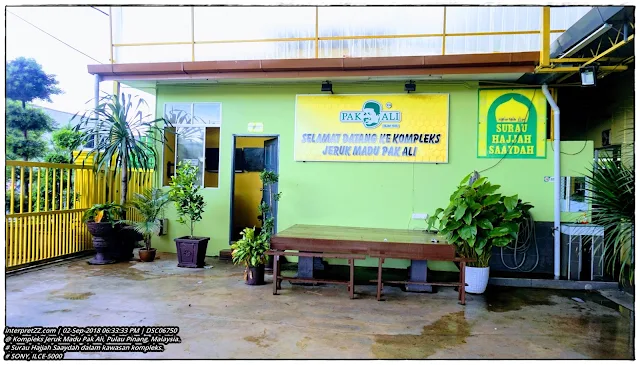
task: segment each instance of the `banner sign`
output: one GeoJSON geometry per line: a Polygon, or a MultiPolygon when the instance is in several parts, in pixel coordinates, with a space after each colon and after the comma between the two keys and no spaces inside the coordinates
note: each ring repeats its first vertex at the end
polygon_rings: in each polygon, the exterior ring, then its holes
{"type": "Polygon", "coordinates": [[[510,158],[514,159],[537,158],[546,158],[546,137],[547,101],[542,91],[537,89],[525,89],[495,90],[479,90],[478,146],[478,158],[510,158]]]}
{"type": "Polygon", "coordinates": [[[294,156],[295,161],[393,162],[448,163],[448,138],[449,94],[417,94],[297,95],[295,129],[294,156]]]}

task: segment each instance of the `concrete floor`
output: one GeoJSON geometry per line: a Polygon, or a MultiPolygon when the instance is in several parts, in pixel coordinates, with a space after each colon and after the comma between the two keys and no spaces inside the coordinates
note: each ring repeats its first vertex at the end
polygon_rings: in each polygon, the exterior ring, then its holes
{"type": "Polygon", "coordinates": [[[242,268],[213,258],[206,258],[211,268],[185,269],[176,267],[175,254],[161,253],[155,263],[132,262],[103,266],[88,266],[86,258],[6,277],[6,326],[87,326],[92,325],[179,326],[182,344],[168,344],[164,353],[67,353],[65,359],[108,358],[197,358],[201,359],[242,358],[374,359],[378,358],[627,359],[631,358],[629,312],[596,293],[520,288],[493,288],[484,295],[469,295],[466,307],[457,303],[457,293],[451,288],[443,288],[434,294],[406,293],[399,288],[385,287],[386,301],[375,301],[375,285],[355,286],[360,298],[350,301],[344,286],[304,287],[283,282],[281,294],[273,297],[271,285],[253,287],[243,284],[242,268]]]}

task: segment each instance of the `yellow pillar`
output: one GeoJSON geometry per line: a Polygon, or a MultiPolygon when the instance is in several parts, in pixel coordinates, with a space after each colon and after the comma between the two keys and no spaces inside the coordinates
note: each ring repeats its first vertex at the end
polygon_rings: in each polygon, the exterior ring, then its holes
{"type": "Polygon", "coordinates": [[[542,12],[540,34],[541,43],[540,52],[540,66],[544,67],[550,65],[550,7],[546,6],[542,8],[542,12]]]}

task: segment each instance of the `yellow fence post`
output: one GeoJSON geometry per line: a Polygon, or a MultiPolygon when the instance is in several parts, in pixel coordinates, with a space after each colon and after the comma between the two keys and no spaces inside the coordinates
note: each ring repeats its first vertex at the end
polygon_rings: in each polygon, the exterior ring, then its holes
{"type": "MultiPolygon", "coordinates": [[[[120,172],[114,170],[107,173],[95,172],[92,166],[24,161],[6,161],[6,166],[12,171],[8,194],[11,199],[8,213],[5,218],[5,265],[8,270],[64,255],[78,253],[92,248],[91,237],[82,221],[83,212],[93,204],[115,201],[119,203],[120,172]],[[15,198],[19,193],[20,205],[15,207],[15,198]],[[19,169],[20,178],[16,180],[16,169],[19,169]],[[17,181],[20,181],[19,192],[16,192],[17,181]],[[40,195],[42,191],[45,195],[44,201],[40,195]],[[40,181],[44,172],[44,181],[40,181]],[[37,205],[34,209],[32,201],[37,205]]],[[[151,181],[154,171],[145,171],[134,169],[129,177],[127,198],[131,199],[135,193],[141,192],[151,181]]],[[[135,220],[141,218],[132,211],[129,218],[135,220]]]]}

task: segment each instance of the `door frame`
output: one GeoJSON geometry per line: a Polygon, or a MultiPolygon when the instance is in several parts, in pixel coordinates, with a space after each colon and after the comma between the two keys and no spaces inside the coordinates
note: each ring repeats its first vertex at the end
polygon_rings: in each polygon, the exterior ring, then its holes
{"type": "MultiPolygon", "coordinates": [[[[266,137],[275,138],[277,141],[278,156],[277,165],[277,172],[279,175],[280,167],[280,134],[264,134],[262,133],[258,134],[254,133],[246,134],[232,134],[231,139],[232,137],[231,145],[232,143],[231,163],[230,192],[230,196],[229,200],[230,204],[229,209],[229,245],[231,245],[231,237],[233,237],[233,222],[234,197],[235,189],[235,169],[233,168],[235,164],[236,137],[255,137],[262,138],[266,137]]],[[[278,232],[277,231],[277,218],[274,227],[274,231],[278,232]]]]}

